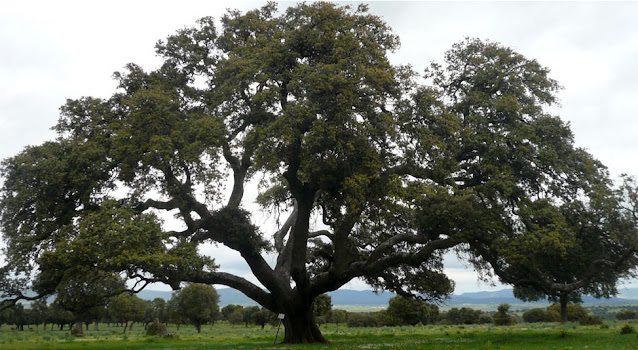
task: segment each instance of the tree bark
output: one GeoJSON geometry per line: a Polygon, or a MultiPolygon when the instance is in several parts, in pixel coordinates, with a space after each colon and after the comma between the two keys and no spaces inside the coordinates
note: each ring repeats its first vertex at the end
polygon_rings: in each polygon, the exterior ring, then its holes
{"type": "Polygon", "coordinates": [[[314,319],[311,304],[301,310],[298,309],[291,312],[287,312],[283,321],[285,329],[284,343],[292,344],[307,343],[328,343],[327,339],[322,334],[314,319]]]}
{"type": "Polygon", "coordinates": [[[568,320],[567,304],[568,300],[567,296],[565,294],[561,293],[560,297],[561,315],[561,323],[566,323],[568,320]]]}

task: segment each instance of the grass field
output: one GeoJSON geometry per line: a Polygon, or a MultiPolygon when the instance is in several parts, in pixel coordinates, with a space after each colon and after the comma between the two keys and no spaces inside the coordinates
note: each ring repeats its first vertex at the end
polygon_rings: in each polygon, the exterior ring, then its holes
{"type": "MultiPolygon", "coordinates": [[[[226,324],[204,327],[201,334],[197,334],[192,326],[182,326],[179,331],[173,326],[168,330],[175,335],[173,339],[150,337],[144,335],[143,327],[136,325],[133,331],[124,335],[121,328],[102,325],[100,331],[86,331],[84,337],[75,338],[66,331],[12,331],[5,325],[0,331],[0,349],[197,349],[544,349],[638,349],[638,333],[620,335],[620,329],[628,322],[609,322],[606,329],[599,326],[580,326],[576,324],[523,324],[507,327],[496,327],[491,325],[453,326],[438,325],[434,326],[363,328],[349,328],[344,325],[338,326],[332,325],[322,326],[322,331],[332,343],[321,345],[290,345],[278,344],[273,346],[276,328],[268,326],[263,330],[258,327],[233,326],[226,324]]],[[[633,325],[638,331],[638,323],[633,325]]]]}

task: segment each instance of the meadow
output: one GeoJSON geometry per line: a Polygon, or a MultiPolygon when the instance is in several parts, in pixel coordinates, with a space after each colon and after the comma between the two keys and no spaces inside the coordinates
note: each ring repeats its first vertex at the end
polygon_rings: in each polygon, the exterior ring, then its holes
{"type": "MultiPolygon", "coordinates": [[[[606,321],[604,326],[583,326],[573,323],[563,325],[547,323],[535,324],[521,324],[505,327],[498,327],[491,325],[450,326],[438,325],[367,328],[349,328],[344,325],[323,325],[322,330],[331,342],[327,344],[301,345],[273,344],[277,327],[267,326],[263,329],[255,326],[246,327],[221,323],[204,327],[201,334],[195,332],[194,327],[182,325],[179,330],[173,324],[168,327],[174,338],[162,338],[145,336],[142,325],[136,325],[132,331],[122,334],[122,327],[100,325],[100,331],[88,330],[83,337],[73,337],[68,331],[50,330],[12,331],[5,324],[0,331],[0,349],[192,349],[463,349],[638,349],[638,333],[621,334],[621,329],[628,322],[606,321]]],[[[631,325],[638,330],[636,322],[631,325]]]]}

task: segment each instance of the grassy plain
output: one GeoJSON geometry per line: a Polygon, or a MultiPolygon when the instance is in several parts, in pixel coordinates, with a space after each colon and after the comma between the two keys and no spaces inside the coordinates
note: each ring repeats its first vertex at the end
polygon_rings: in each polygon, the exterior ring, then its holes
{"type": "MultiPolygon", "coordinates": [[[[496,327],[492,325],[452,326],[434,325],[410,327],[349,328],[344,325],[325,325],[321,328],[331,343],[322,345],[273,345],[276,327],[267,326],[263,329],[256,327],[233,326],[226,324],[204,327],[201,334],[197,334],[192,326],[182,326],[179,331],[172,325],[168,330],[175,335],[173,339],[164,339],[144,336],[143,327],[136,325],[133,331],[122,335],[122,328],[101,325],[100,331],[87,330],[84,337],[76,338],[70,335],[68,331],[37,330],[20,332],[10,330],[5,324],[0,331],[0,349],[195,349],[399,349],[602,349],[638,349],[638,333],[620,335],[620,330],[627,322],[611,322],[607,323],[608,329],[597,326],[582,326],[575,324],[560,325],[556,324],[523,324],[507,327],[496,327]]],[[[638,323],[633,325],[638,331],[638,323]]]]}

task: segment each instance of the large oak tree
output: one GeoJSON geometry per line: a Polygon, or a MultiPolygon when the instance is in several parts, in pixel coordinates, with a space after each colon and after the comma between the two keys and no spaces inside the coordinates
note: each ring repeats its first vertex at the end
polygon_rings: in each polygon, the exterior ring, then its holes
{"type": "Polygon", "coordinates": [[[64,276],[63,270],[75,266],[122,273],[142,284],[162,281],[177,289],[181,282],[220,284],[236,288],[269,310],[285,314],[285,342],[325,342],[312,316],[312,302],[317,296],[336,289],[355,278],[364,278],[370,285],[406,295],[418,294],[437,301],[452,292],[453,284],[442,272],[442,252],[453,247],[468,252],[479,268],[493,262],[499,239],[515,231],[521,211],[544,194],[558,199],[559,190],[571,185],[584,190],[606,176],[587,153],[574,147],[569,127],[543,110],[554,102],[558,84],[548,77],[548,69],[501,45],[469,39],[452,47],[443,65],[434,65],[425,75],[425,85],[410,68],[391,65],[386,54],[399,47],[399,40],[379,17],[367,13],[365,6],[353,9],[327,3],[299,4],[278,14],[274,3],[248,13],[228,12],[217,29],[213,18],[201,18],[197,27],[183,29],[155,46],[164,63],[152,72],[133,64],[115,75],[120,87],[109,99],[87,97],[66,102],[56,127],[58,139],[27,149],[2,163],[4,181],[0,206],[7,260],[0,286],[7,297],[26,298],[22,291],[35,284],[39,296],[53,292],[51,276],[64,276]],[[198,253],[198,246],[212,241],[240,253],[259,283],[220,271],[213,258],[198,253]],[[260,183],[258,201],[264,211],[286,216],[272,233],[255,225],[245,203],[245,186],[253,179],[260,183]],[[165,230],[158,213],[172,213],[183,225],[180,230],[165,230]],[[276,264],[269,265],[265,255],[276,254],[276,264]]]}

